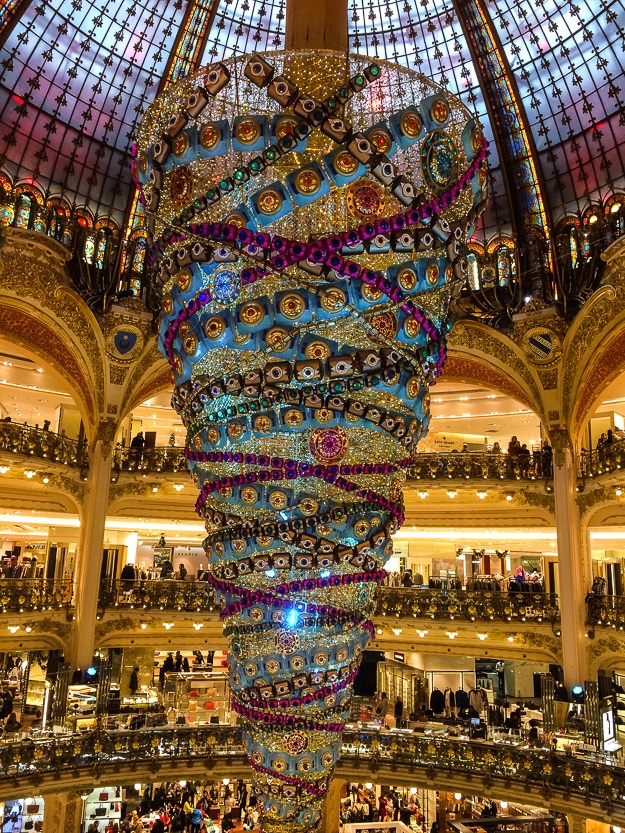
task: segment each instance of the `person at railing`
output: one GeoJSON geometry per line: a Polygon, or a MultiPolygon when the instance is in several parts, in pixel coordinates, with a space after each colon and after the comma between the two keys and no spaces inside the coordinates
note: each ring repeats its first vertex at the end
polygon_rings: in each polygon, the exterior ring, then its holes
{"type": "Polygon", "coordinates": [[[23,567],[18,562],[18,556],[14,554],[10,556],[9,565],[5,567],[3,574],[4,578],[9,578],[18,579],[22,577],[23,571],[23,567]]]}
{"type": "Polygon", "coordinates": [[[530,451],[527,447],[527,443],[523,443],[520,448],[518,452],[520,466],[521,476],[527,477],[529,469],[530,463],[530,451]]]}
{"type": "Polygon", "coordinates": [[[401,581],[403,587],[413,587],[413,582],[412,571],[408,569],[404,574],[401,581]]]}
{"type": "Polygon", "coordinates": [[[17,716],[14,711],[9,714],[4,726],[4,731],[8,733],[14,733],[19,732],[22,726],[21,722],[17,720],[17,716]]]}
{"type": "Polygon", "coordinates": [[[490,453],[494,453],[496,454],[503,453],[499,443],[500,442],[496,441],[493,444],[492,448],[490,449],[490,453]]]}
{"type": "Polygon", "coordinates": [[[508,455],[512,457],[516,456],[520,453],[521,445],[516,435],[513,435],[508,445],[508,455]]]}

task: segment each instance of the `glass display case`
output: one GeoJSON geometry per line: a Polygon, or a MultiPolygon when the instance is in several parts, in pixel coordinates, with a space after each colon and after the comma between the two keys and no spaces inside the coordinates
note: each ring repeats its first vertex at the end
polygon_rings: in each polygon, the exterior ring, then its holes
{"type": "Polygon", "coordinates": [[[230,690],[226,670],[214,670],[204,672],[196,671],[167,674],[165,678],[164,700],[167,713],[168,723],[189,724],[225,723],[230,724],[233,716],[230,710],[230,690]]]}

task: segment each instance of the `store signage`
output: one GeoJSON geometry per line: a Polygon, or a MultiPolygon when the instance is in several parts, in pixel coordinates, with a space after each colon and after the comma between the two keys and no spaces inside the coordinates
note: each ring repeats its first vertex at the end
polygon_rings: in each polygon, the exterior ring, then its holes
{"type": "Polygon", "coordinates": [[[393,656],[395,661],[403,662],[405,661],[405,657],[404,653],[398,652],[394,652],[393,656]]]}

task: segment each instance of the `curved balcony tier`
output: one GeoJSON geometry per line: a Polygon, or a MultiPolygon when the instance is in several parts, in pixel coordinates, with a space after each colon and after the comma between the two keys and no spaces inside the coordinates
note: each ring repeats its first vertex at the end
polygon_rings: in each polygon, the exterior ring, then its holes
{"type": "Polygon", "coordinates": [[[54,463],[81,468],[88,468],[88,455],[86,443],[78,441],[57,433],[25,424],[3,421],[0,424],[0,453],[5,452],[16,455],[32,457],[54,463]]]}
{"type": "MultiPolygon", "coordinates": [[[[372,780],[399,785],[420,785],[431,789],[458,790],[541,805],[547,804],[552,810],[596,819],[605,823],[622,824],[625,819],[625,769],[541,749],[528,749],[487,742],[381,732],[345,731],[343,738],[343,752],[335,777],[351,780],[372,780]]],[[[164,778],[249,777],[251,772],[246,762],[239,728],[218,727],[181,727],[119,732],[96,731],[77,735],[57,735],[49,739],[5,742],[0,746],[0,798],[7,799],[36,792],[43,795],[129,780],[154,781],[164,778]]]]}

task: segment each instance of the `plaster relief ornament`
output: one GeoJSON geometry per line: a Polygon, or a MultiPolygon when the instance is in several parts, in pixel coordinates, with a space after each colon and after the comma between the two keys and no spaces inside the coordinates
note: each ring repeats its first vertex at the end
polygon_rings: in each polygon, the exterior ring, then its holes
{"type": "Polygon", "coordinates": [[[138,141],[141,164],[135,172],[141,184],[152,241],[147,261],[163,299],[159,343],[175,374],[173,404],[187,428],[186,457],[200,492],[195,507],[206,523],[210,580],[222,605],[234,710],[240,715],[266,833],[303,833],[318,827],[362,655],[374,633],[371,621],[376,585],[382,581],[392,536],[404,519],[401,485],[429,423],[429,387],[436,382],[445,360],[449,301],[466,276],[466,242],[484,205],[486,143],[473,118],[460,101],[424,77],[405,68],[349,55],[315,51],[265,54],[234,58],[190,75],[171,87],[148,108],[138,141]]]}

